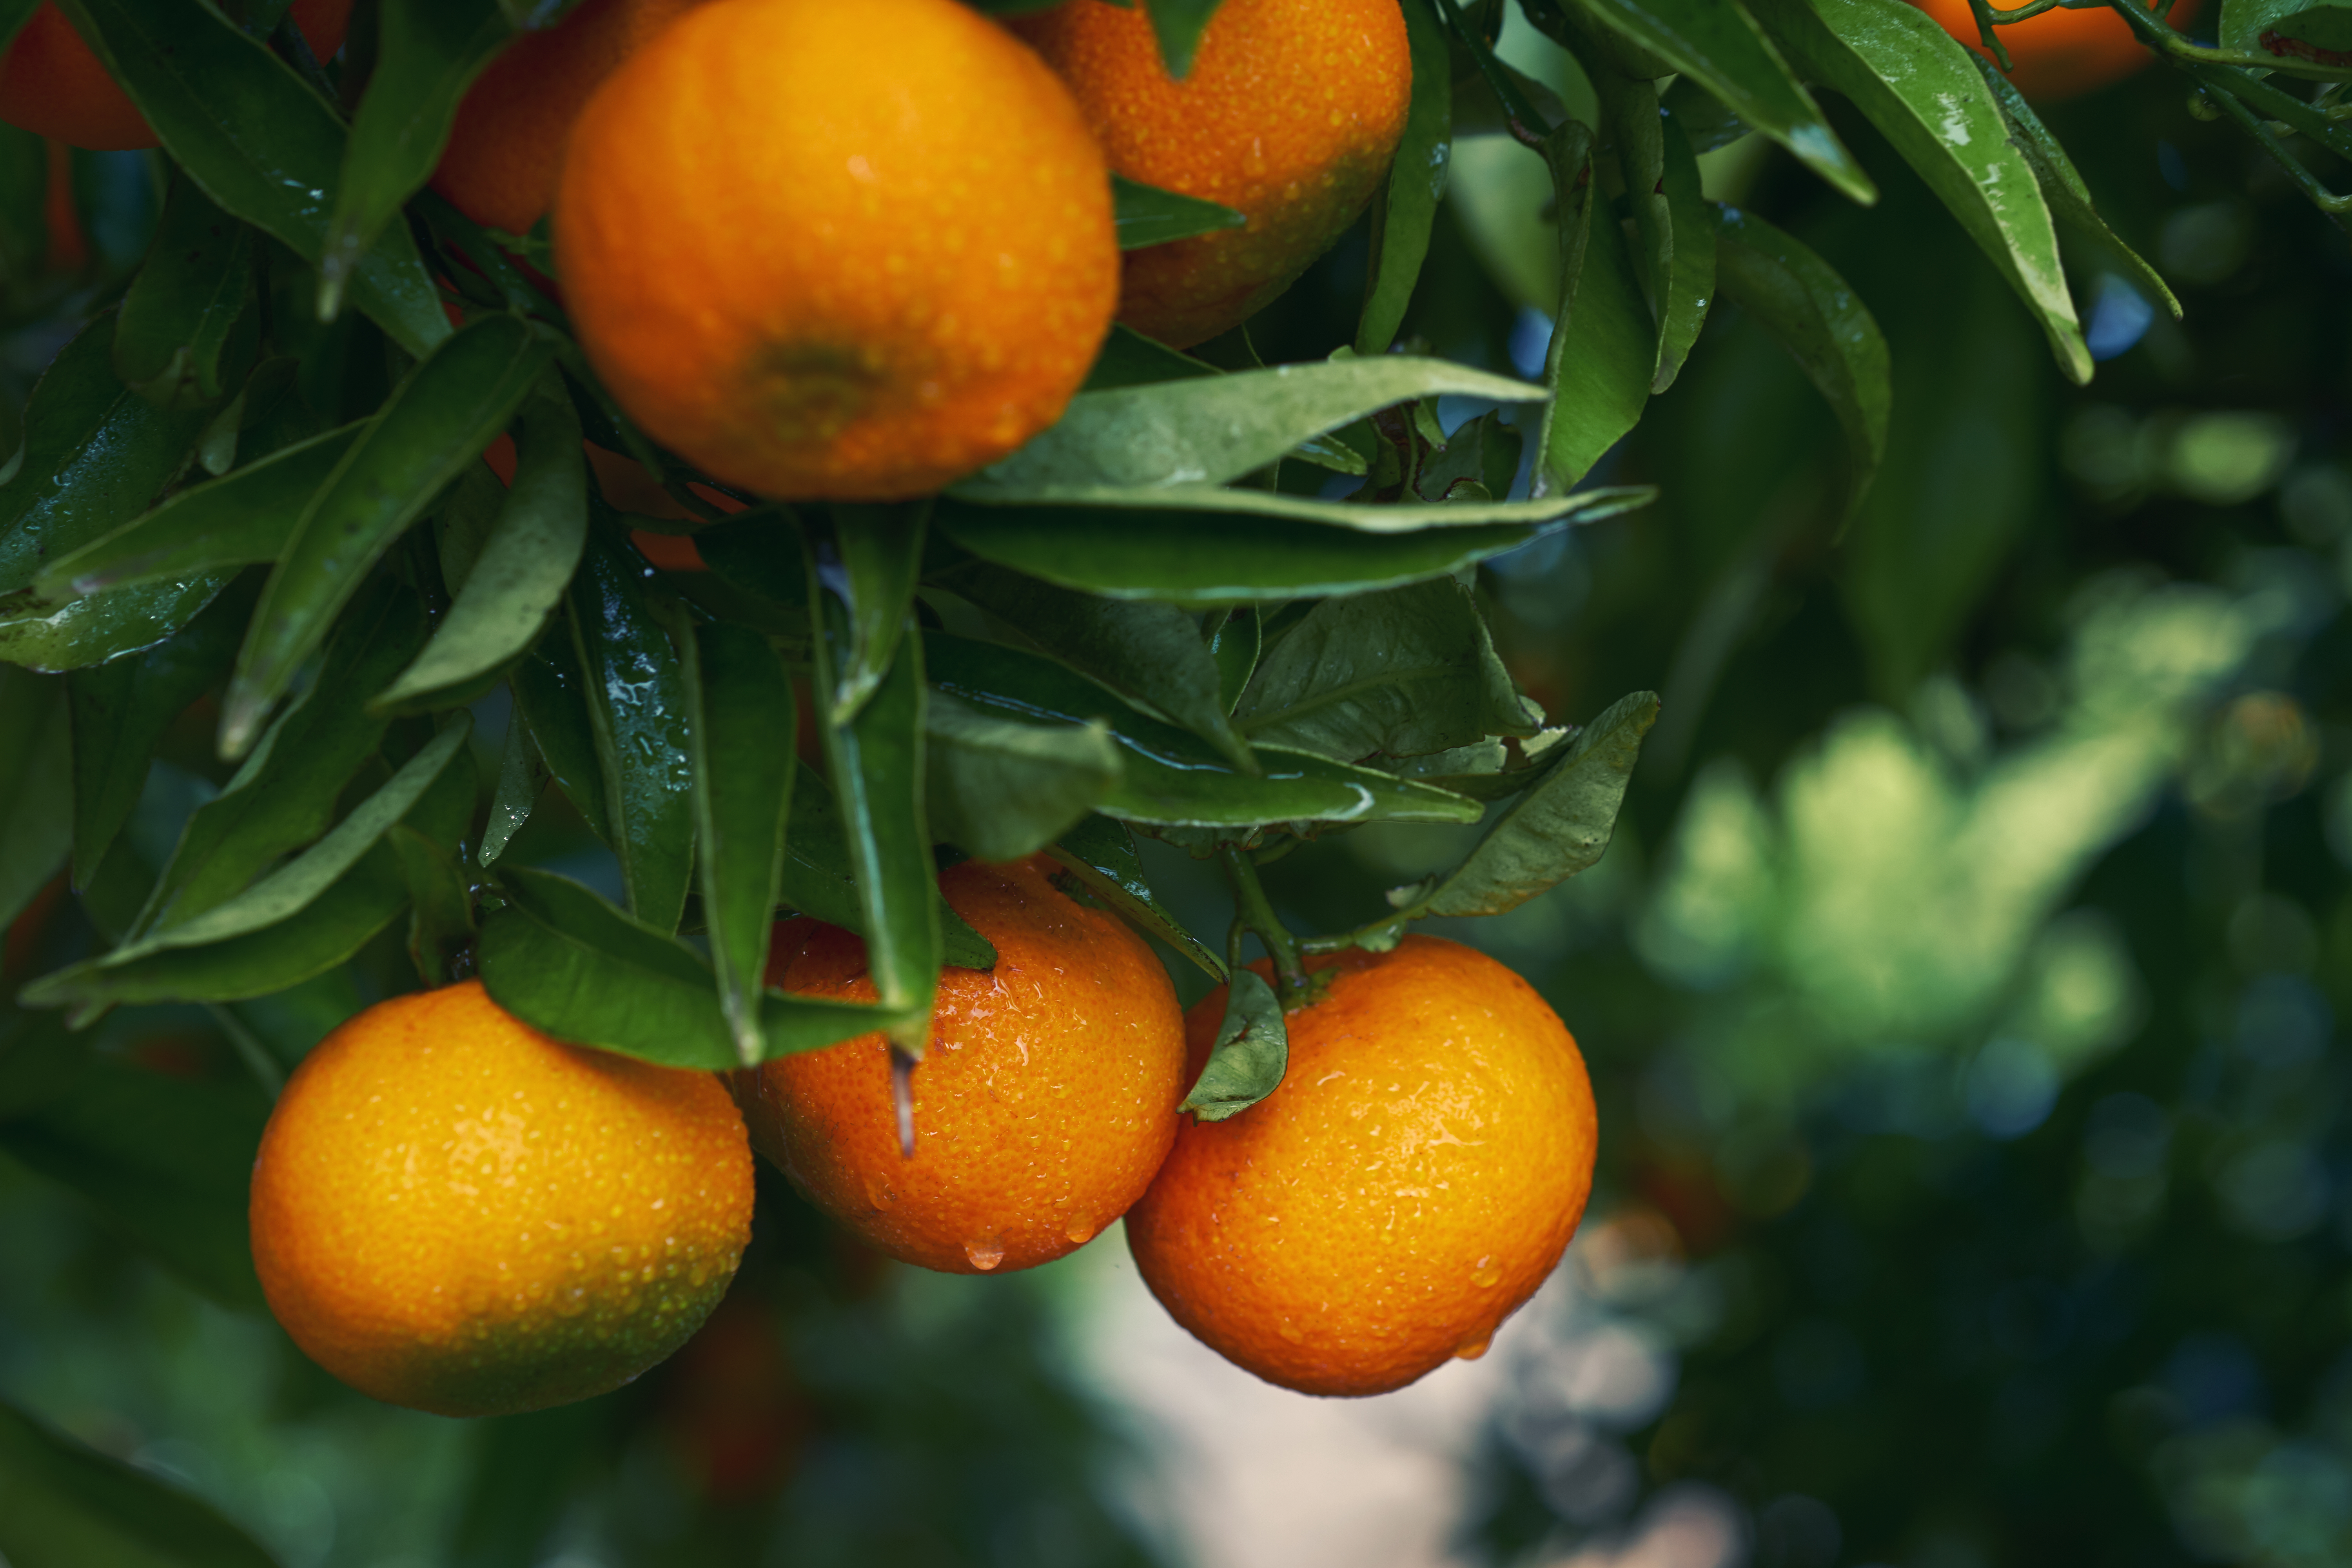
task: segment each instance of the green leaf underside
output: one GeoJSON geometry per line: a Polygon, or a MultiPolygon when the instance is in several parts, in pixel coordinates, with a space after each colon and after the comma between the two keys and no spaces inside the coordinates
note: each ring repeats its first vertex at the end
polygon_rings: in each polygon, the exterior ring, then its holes
{"type": "Polygon", "coordinates": [[[1208,1059],[1180,1107],[1204,1121],[1221,1121],[1247,1110],[1278,1089],[1287,1068],[1286,1027],[1280,1005],[1271,986],[1252,969],[1233,971],[1223,1016],[1208,1059]]]}
{"type": "Polygon", "coordinates": [[[1103,723],[1043,725],[995,717],[943,692],[933,692],[926,707],[927,804],[932,835],[984,861],[1010,861],[1034,853],[1067,832],[1115,787],[1123,773],[1120,752],[1103,723]]]}
{"type": "Polygon", "coordinates": [[[1447,179],[1453,123],[1452,65],[1447,31],[1425,0],[1404,0],[1402,6],[1411,53],[1412,95],[1403,132],[1376,214],[1368,288],[1355,341],[1356,353],[1366,357],[1384,355],[1394,342],[1417,284],[1447,179]]]}
{"type": "Polygon", "coordinates": [[[1566,754],[1551,765],[1526,795],[1500,815],[1470,854],[1418,903],[1412,913],[1463,916],[1503,914],[1598,862],[1606,848],[1643,737],[1655,721],[1660,705],[1655,693],[1639,692],[1620,700],[1569,742],[1566,754]]]}
{"type": "Polygon", "coordinates": [[[1076,491],[1222,485],[1271,464],[1302,442],[1396,403],[1445,393],[1517,402],[1538,399],[1539,389],[1445,361],[1384,354],[1082,393],[1071,401],[1059,421],[1012,456],[950,488],[950,493],[972,500],[1033,497],[1045,490],[1076,491]]]}
{"type": "Polygon", "coordinates": [[[699,885],[720,1005],[738,1055],[747,1066],[765,1056],[760,1017],[771,931],[779,891],[795,765],[796,706],[789,674],[766,638],[742,626],[709,623],[694,628],[683,649],[687,692],[695,721],[688,726],[699,885]]]}
{"type": "Polygon", "coordinates": [[[1160,938],[1220,982],[1226,977],[1226,966],[1212,949],[1198,941],[1158,900],[1150,888],[1130,831],[1123,824],[1097,814],[1085,817],[1048,850],[1055,860],[1094,895],[1136,926],[1160,938]]]}
{"type": "Polygon", "coordinates": [[[1849,478],[1841,515],[1849,519],[1859,509],[1885,457],[1892,397],[1888,352],[1875,321],[1844,280],[1802,244],[1777,228],[1736,208],[1719,208],[1719,262],[1723,291],[1765,328],[1790,353],[1828,402],[1843,432],[1849,454],[1849,478]]]}
{"type": "Polygon", "coordinates": [[[1216,203],[1138,183],[1115,174],[1112,177],[1115,223],[1119,248],[1132,250],[1247,225],[1246,216],[1216,203]]]}
{"type": "Polygon", "coordinates": [[[2026,156],[2011,139],[2007,122],[1967,48],[1923,12],[1901,0],[1755,0],[1756,9],[1814,78],[1851,98],[1947,206],[2029,307],[2063,370],[2078,384],[2089,380],[2092,364],[2062,269],[2053,216],[2026,156]]]}

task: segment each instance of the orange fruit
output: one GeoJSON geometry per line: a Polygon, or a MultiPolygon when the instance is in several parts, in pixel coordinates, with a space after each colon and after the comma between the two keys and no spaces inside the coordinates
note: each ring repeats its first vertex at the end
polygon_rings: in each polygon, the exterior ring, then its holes
{"type": "MultiPolygon", "coordinates": [[[[43,0],[0,57],[0,121],[88,150],[131,150],[156,146],[159,141],[149,123],[52,0],[43,0]]],[[[323,61],[340,50],[348,26],[352,0],[294,0],[290,13],[316,56],[323,61]]]]}
{"type": "Polygon", "coordinates": [[[485,226],[519,235],[528,233],[552,204],[563,147],[573,122],[593,91],[617,67],[698,0],[586,0],[551,28],[520,36],[487,66],[461,100],[432,185],[462,212],[485,226]]]}
{"type": "Polygon", "coordinates": [[[572,132],[554,210],[555,253],[572,321],[589,360],[623,407],[651,437],[724,481],[778,498],[889,500],[925,494],[1011,450],[1055,419],[1087,374],[1108,327],[1118,289],[1118,256],[1106,167],[1068,91],[1016,38],[956,0],[714,0],[693,10],[631,58],[599,88],[572,132]]]}
{"type": "Polygon", "coordinates": [[[380,1002],[338,1027],[304,1059],[278,1100],[257,1157],[249,1209],[254,1261],[273,1313],[314,1362],[376,1399],[453,1416],[514,1413],[589,1397],[625,1383],[682,1345],[724,1294],[750,1234],[753,1174],[742,1119],[717,1078],[559,1043],[501,1010],[477,981],[380,1002]]]}
{"type": "MultiPolygon", "coordinates": [[[[1175,1138],[1184,1052],[1182,1018],[1167,975],[1147,945],[1108,911],[1077,903],[1049,880],[1050,859],[1004,864],[959,863],[940,877],[946,901],[995,945],[1000,962],[990,973],[951,968],[941,973],[929,1051],[912,1076],[916,1153],[905,1159],[898,1145],[888,1047],[879,1035],[772,1060],[739,1080],[754,1145],[783,1169],[813,1202],[889,1256],[937,1270],[965,1273],[1026,1268],[1074,1251],[1129,1206],[1143,1191],[1175,1138]]],[[[862,939],[837,928],[798,918],[779,925],[768,983],[807,995],[873,1001],[862,939]]]]}
{"type": "Polygon", "coordinates": [[[1412,89],[1409,41],[1397,0],[1224,0],[1205,30],[1185,79],[1167,76],[1148,13],[1093,0],[1072,1],[1012,24],[1070,84],[1117,172],[1133,180],[1222,204],[1247,215],[1248,226],[1128,252],[1119,318],[1131,328],[1178,347],[1191,346],[1235,326],[1276,298],[1354,221],[1383,180],[1402,133],[1412,89]]]}
{"type": "MultiPolygon", "coordinates": [[[[2105,8],[2053,9],[2024,22],[1998,27],[1997,35],[2013,62],[2009,79],[2030,100],[2057,100],[2088,92],[2140,70],[2155,59],[2122,16],[2105,8]]],[[[1957,39],[1982,52],[1978,26],[1969,0],[1913,0],[1957,39]]],[[[2185,26],[2195,15],[2200,0],[2178,0],[2169,19],[2174,26],[2185,26]]],[[[2151,9],[2162,14],[2164,0],[2152,0],[2151,9]]]]}
{"type": "MultiPolygon", "coordinates": [[[[1126,1216],[1127,1238],[1145,1281],[1178,1321],[1221,1353],[1265,1380],[1307,1394],[1361,1396],[1402,1388],[1452,1358],[1482,1355],[1500,1322],[1539,1288],[1574,1233],[1591,1190],[1597,1136],[1594,1104],[1581,1058],[1560,1019],[1521,977],[1473,948],[1414,934],[1386,954],[1353,950],[1307,963],[1332,976],[1321,999],[1287,1016],[1289,1062],[1282,1085],[1258,1104],[1222,1122],[1188,1121],[1151,1188],[1126,1216]]],[[[1204,1063],[1225,1006],[1222,987],[1187,1015],[1191,1072],[1204,1063]]]]}

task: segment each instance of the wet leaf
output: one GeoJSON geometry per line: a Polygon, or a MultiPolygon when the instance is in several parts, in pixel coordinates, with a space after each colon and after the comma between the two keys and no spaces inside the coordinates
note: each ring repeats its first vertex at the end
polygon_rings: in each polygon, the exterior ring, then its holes
{"type": "Polygon", "coordinates": [[[1223,1017],[1208,1059],[1179,1109],[1193,1112],[1200,1121],[1221,1121],[1244,1111],[1272,1093],[1281,1083],[1287,1067],[1286,1026],[1278,1000],[1270,985],[1254,971],[1246,968],[1232,972],[1223,1017]]]}
{"type": "Polygon", "coordinates": [[[537,648],[509,673],[509,683],[535,749],[549,771],[592,831],[610,844],[612,820],[595,736],[587,710],[583,679],[575,652],[568,616],[543,636],[537,648]]]}
{"type": "Polygon", "coordinates": [[[926,797],[931,833],[983,861],[1010,861],[1033,854],[1069,830],[1117,784],[1121,773],[1120,753],[1103,724],[1041,725],[993,717],[942,692],[933,692],[925,710],[928,779],[926,797]]]}
{"type": "Polygon", "coordinates": [[[1159,902],[1146,879],[1133,837],[1125,825],[1095,813],[1085,817],[1048,850],[1054,858],[1091,894],[1134,925],[1171,945],[1219,982],[1226,977],[1226,966],[1214,952],[1201,942],[1159,902]]]}
{"type": "Polygon", "coordinates": [[[1115,174],[1112,177],[1115,225],[1120,249],[1137,249],[1222,230],[1244,227],[1248,220],[1244,215],[1221,205],[1136,182],[1115,174]]]}
{"type": "Polygon", "coordinates": [[[528,820],[550,777],[518,699],[510,715],[499,766],[478,856],[478,864],[488,868],[502,856],[514,836],[528,820]]]}
{"type": "Polygon", "coordinates": [[[720,1004],[740,1062],[748,1066],[764,1058],[760,1007],[771,933],[779,895],[795,760],[796,706],[789,673],[765,638],[746,627],[709,623],[696,627],[683,650],[686,693],[694,721],[688,727],[699,885],[720,1004]]]}
{"type": "MultiPolygon", "coordinates": [[[[694,874],[694,828],[685,680],[677,651],[646,601],[640,562],[634,552],[606,539],[593,539],[571,589],[569,621],[604,810],[604,831],[620,861],[631,914],[657,930],[675,931],[694,874]]],[[[575,765],[541,728],[535,705],[532,731],[560,781],[575,765]]]]}
{"type": "Polygon", "coordinates": [[[406,949],[421,982],[429,988],[446,986],[470,975],[469,951],[476,934],[469,880],[461,858],[450,847],[404,824],[394,826],[386,837],[399,861],[408,894],[410,916],[406,949]]]}
{"type": "Polygon", "coordinates": [[[193,183],[183,176],[174,178],[147,262],[134,279],[118,312],[111,353],[115,373],[125,384],[162,408],[206,408],[217,403],[249,364],[257,335],[255,246],[251,230],[215,207],[193,183]]]}

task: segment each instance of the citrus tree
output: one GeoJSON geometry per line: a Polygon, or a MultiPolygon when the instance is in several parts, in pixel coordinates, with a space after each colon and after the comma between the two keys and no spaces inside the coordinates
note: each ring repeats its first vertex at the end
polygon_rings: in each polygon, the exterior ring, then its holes
{"type": "MultiPolygon", "coordinates": [[[[363,7],[63,0],[16,7],[1,84],[10,310],[58,329],[0,490],[1,911],[20,936],[0,1090],[11,1151],[93,1199],[154,1256],[224,1301],[258,1307],[263,1189],[247,1190],[269,1098],[367,1000],[478,982],[498,1028],[734,1081],[756,1142],[835,1215],[916,1262],[988,1272],[1077,1247],[1169,1173],[1130,1226],[1148,1276],[1182,1321],[1255,1371],[1324,1393],[1390,1388],[1485,1342],[1556,1261],[1590,1189],[1591,1094],[1549,1010],[1510,1027],[1549,1066],[1497,1079],[1544,1111],[1486,1178],[1538,1197],[1526,1215],[1447,1214],[1423,1260],[1466,1283],[1456,1300],[1302,1331],[1223,1245],[1196,1193],[1266,1129],[1325,1192],[1384,1167],[1286,1072],[1374,974],[1474,1011],[1513,977],[1438,955],[1416,921],[1506,914],[1601,861],[1658,699],[1548,713],[1504,663],[1475,584],[1478,564],[1655,500],[1654,489],[1593,483],[1727,300],[1779,340],[1832,412],[1845,447],[1832,513],[1853,517],[1885,457],[1894,370],[1856,291],[1790,234],[1705,195],[1700,157],[1760,137],[1863,208],[1878,189],[1821,106],[1842,98],[1959,224],[2071,379],[2093,369],[2067,268],[2099,268],[2177,310],[2166,284],[2116,236],[2023,91],[2059,93],[2153,55],[2329,215],[2345,211],[2294,142],[2352,158],[2336,100],[2352,63],[2344,6],[2230,0],[2209,46],[2142,5],[1916,9],[1904,0],[1526,0],[1518,14],[1576,62],[1577,82],[1542,82],[1497,57],[1504,3],[818,5],[801,0],[525,7],[395,0],[363,7]],[[1151,997],[1148,1135],[1106,1120],[1123,1096],[1066,996],[1040,1002],[1080,1101],[1054,1133],[1143,1150],[1035,1246],[1008,1189],[994,1221],[895,1238],[867,1215],[971,1162],[949,1093],[970,1005],[1006,978],[1118,952],[1121,991],[1151,997]],[[1522,380],[1404,342],[1457,141],[1513,143],[1543,182],[1547,336],[1522,380]],[[1466,855],[1316,931],[1285,925],[1261,876],[1308,877],[1328,839],[1375,823],[1486,824],[1466,855]],[[1362,299],[1351,340],[1266,365],[1248,325],[1369,209],[1362,299]],[[249,1080],[181,1083],[88,1049],[110,1013],[194,1007],[249,1080]],[[1214,865],[1231,898],[1226,930],[1190,931],[1151,885],[1139,837],[1214,865]],[[2043,22],[2099,24],[2084,63],[2024,70],[2043,22]],[[527,851],[576,823],[611,855],[577,877],[527,851]],[[1298,1344],[1362,1332],[1393,1351],[1338,1371],[1298,1344]],[[1216,984],[1182,1030],[1162,959],[1216,984]],[[89,153],[144,148],[133,179],[101,187],[89,153]],[[793,1141],[864,1152],[830,1172],[793,1141]]],[[[113,1531],[213,1562],[247,1553],[184,1501],[11,1417],[0,1550],[26,1563],[113,1531]]],[[[1374,1238],[1339,1232],[1291,1290],[1367,1276],[1374,1238]]],[[[633,1376],[645,1357],[473,1407],[523,1409],[633,1376]]],[[[393,1055],[378,1092],[434,1094],[393,1055]]]]}

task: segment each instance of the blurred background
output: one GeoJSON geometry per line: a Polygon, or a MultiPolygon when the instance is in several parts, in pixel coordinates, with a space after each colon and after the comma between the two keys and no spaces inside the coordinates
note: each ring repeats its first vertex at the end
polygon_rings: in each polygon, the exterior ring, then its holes
{"type": "MultiPolygon", "coordinates": [[[[1835,534],[1843,453],[1827,408],[1762,332],[1719,307],[1685,373],[1592,482],[1658,484],[1660,504],[1502,557],[1479,580],[1516,674],[1560,722],[1644,686],[1666,697],[1613,846],[1597,868],[1503,919],[1444,923],[1534,980],[1582,1043],[1603,1106],[1601,1185],[1569,1261],[1485,1356],[1375,1401],[1317,1402],[1263,1385],[1189,1341],[1142,1290],[1115,1228],[1062,1264],[1015,1278],[938,1278],[877,1261],[772,1181],[733,1294],[686,1352],[618,1394],[538,1415],[464,1425],[372,1405],[314,1370],[203,1252],[205,1216],[241,1205],[240,1153],[152,1155],[194,1097],[258,1125],[249,1060],[282,1065],[401,974],[397,936],[357,967],[262,1005],[118,1012],[99,1039],[102,1067],[153,1088],[152,1128],[100,1123],[24,1082],[37,1019],[12,1014],[0,1038],[0,1397],[210,1500],[295,1568],[814,1564],[1680,1568],[2221,1563],[2287,1568],[2352,1562],[2352,1088],[2337,1024],[2352,988],[2352,249],[2232,128],[2192,116],[2178,79],[2155,71],[2045,112],[2111,219],[2180,292],[2183,324],[2095,268],[2076,274],[2099,374],[2073,389],[1979,252],[1857,115],[1836,118],[1885,196],[1857,210],[1755,138],[1707,156],[1709,192],[1790,228],[1848,278],[1884,327],[1896,370],[1892,447],[1864,512],[1835,534]]],[[[155,173],[143,154],[73,154],[0,131],[0,429],[75,321],[118,289],[153,222],[155,173]]],[[[1498,138],[1465,142],[1407,336],[1471,363],[1533,370],[1549,336],[1549,188],[1539,159],[1498,138]]],[[[1461,850],[1461,830],[1388,826],[1338,837],[1268,868],[1293,926],[1339,930],[1461,850]]],[[[1265,360],[1318,358],[1352,335],[1366,254],[1360,229],[1252,329],[1265,360]]],[[[221,777],[195,713],[154,772],[133,833],[156,854],[221,777]]],[[[18,922],[4,959],[9,989],[92,941],[68,907],[18,922]]],[[[594,881],[611,876],[552,795],[514,852],[594,881]]],[[[1153,876],[1196,931],[1223,931],[1227,909],[1207,868],[1147,845],[1153,876]]],[[[1574,68],[1513,20],[1506,51],[1578,102],[1574,68]]]]}

